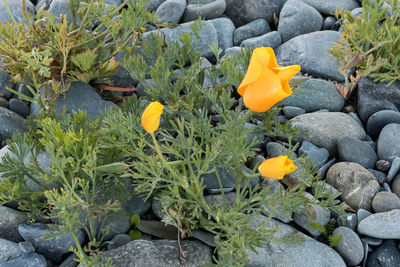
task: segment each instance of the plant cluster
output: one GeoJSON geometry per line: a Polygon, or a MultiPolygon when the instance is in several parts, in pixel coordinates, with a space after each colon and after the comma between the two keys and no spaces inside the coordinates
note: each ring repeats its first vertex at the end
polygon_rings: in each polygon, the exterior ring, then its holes
{"type": "MultiPolygon", "coordinates": [[[[6,155],[0,164],[0,170],[3,178],[0,182],[0,203],[17,201],[21,210],[29,211],[33,219],[40,217],[53,218],[59,222],[53,227],[61,233],[69,232],[73,234],[79,229],[84,229],[90,242],[82,247],[75,235],[76,245],[74,251],[81,262],[88,266],[111,265],[111,261],[101,256],[101,249],[108,231],[107,220],[121,211],[121,204],[135,194],[141,194],[146,200],[159,200],[164,214],[163,222],[178,228],[178,240],[189,237],[194,229],[203,229],[215,235],[216,248],[213,261],[218,265],[243,266],[249,261],[247,252],[267,243],[278,229],[266,227],[269,220],[254,228],[250,215],[267,211],[270,219],[275,215],[303,209],[312,203],[339,212],[343,207],[333,203],[334,196],[324,190],[316,190],[315,199],[306,198],[305,192],[309,187],[321,188],[316,170],[306,158],[300,156],[294,163],[300,170],[297,185],[274,192],[270,189],[278,182],[260,178],[257,185],[251,184],[251,179],[260,177],[256,167],[248,174],[242,168],[258,151],[257,145],[263,141],[253,137],[260,134],[275,138],[285,138],[290,146],[287,151],[289,158],[297,146],[292,142],[294,133],[287,124],[281,125],[273,119],[280,108],[274,107],[262,114],[246,110],[236,91],[250,62],[251,50],[246,49],[231,57],[220,58],[221,51],[214,45],[215,64],[205,68],[199,52],[193,47],[193,39],[201,26],[200,21],[192,25],[194,35],[182,34],[179,41],[166,44],[162,36],[155,34],[149,36],[145,41],[133,42],[123,64],[133,78],[146,84],[144,97],[133,96],[122,104],[122,108],[111,109],[97,120],[89,120],[82,111],[70,114],[63,112],[57,115],[51,110],[29,119],[28,132],[23,135],[15,135],[9,145],[10,154],[6,155]],[[228,173],[234,178],[236,199],[231,208],[226,205],[212,205],[205,200],[204,176],[214,174],[223,192],[221,180],[223,173],[228,173]],[[150,101],[159,101],[165,106],[159,127],[149,134],[142,128],[142,114],[150,101]],[[49,169],[40,164],[40,152],[49,156],[49,169]],[[245,127],[246,122],[258,123],[257,127],[245,127]],[[212,86],[204,87],[205,77],[212,86]]],[[[127,42],[106,38],[106,42],[85,43],[85,50],[75,54],[62,55],[63,46],[53,49],[48,36],[38,43],[49,46],[42,51],[51,52],[46,63],[34,58],[32,51],[22,49],[26,55],[26,61],[8,61],[8,70],[16,77],[20,75],[27,81],[36,79],[35,89],[55,81],[51,74],[61,68],[52,67],[53,60],[59,61],[64,76],[88,81],[86,74],[79,66],[87,66],[92,54],[96,56],[93,72],[101,70],[99,57],[108,58],[120,49],[110,46],[127,42]],[[50,74],[47,78],[37,71],[39,61],[50,74]],[[110,52],[102,54],[103,48],[110,52]]],[[[8,28],[1,31],[3,40],[16,40],[12,44],[20,44],[23,37],[4,35],[8,31],[35,34],[39,31],[59,33],[61,28],[66,28],[63,43],[81,43],[83,39],[75,39],[80,30],[89,35],[85,21],[94,21],[89,11],[97,1],[90,1],[74,14],[80,19],[70,24],[64,19],[40,26],[40,20],[32,24],[35,30],[27,33],[26,28],[5,24],[8,28]],[[78,26],[78,21],[86,25],[82,28],[78,26]]],[[[133,20],[129,25],[143,25],[151,16],[144,12],[143,1],[133,1],[133,5],[121,10],[121,18],[99,22],[113,33],[119,32],[131,15],[133,20]]],[[[132,40],[128,27],[123,33],[127,40],[132,40]]],[[[131,224],[137,228],[138,219],[135,215],[131,224]]],[[[94,79],[104,77],[111,72],[103,72],[104,76],[90,76],[94,79]]],[[[50,16],[39,12],[39,18],[50,16]]],[[[181,249],[181,256],[183,261],[186,255],[181,249]]],[[[98,35],[84,38],[85,42],[98,35]]]]}
{"type": "MultiPolygon", "coordinates": [[[[350,11],[339,10],[336,15],[343,29],[340,41],[331,49],[331,53],[337,58],[343,67],[340,70],[347,79],[349,73],[353,71],[355,66],[361,76],[368,76],[374,79],[374,81],[387,82],[389,85],[400,79],[400,2],[397,0],[369,0],[362,3],[362,11],[361,15],[353,16],[350,11]]],[[[357,79],[353,77],[351,82],[357,79]]]]}

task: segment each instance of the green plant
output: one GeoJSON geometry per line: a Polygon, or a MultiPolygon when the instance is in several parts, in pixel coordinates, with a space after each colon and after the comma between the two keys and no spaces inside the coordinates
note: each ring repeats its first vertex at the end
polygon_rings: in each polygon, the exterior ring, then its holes
{"type": "Polygon", "coordinates": [[[368,76],[377,81],[387,82],[388,86],[400,78],[400,28],[399,24],[400,14],[399,0],[369,0],[363,2],[362,12],[361,16],[352,16],[350,11],[339,10],[336,15],[343,28],[342,35],[339,42],[331,49],[331,53],[337,58],[343,67],[340,70],[347,79],[348,76],[355,67],[359,70],[361,76],[368,76]],[[390,11],[382,6],[386,2],[391,9],[390,11]],[[362,60],[354,60],[358,58],[362,60]]]}
{"type": "Polygon", "coordinates": [[[132,227],[133,228],[129,231],[129,235],[131,239],[131,240],[135,240],[143,238],[141,233],[138,229],[138,228],[140,224],[140,216],[137,214],[132,214],[130,218],[130,224],[132,227]]]}
{"type": "Polygon", "coordinates": [[[314,222],[310,222],[309,225],[320,232],[325,235],[325,236],[328,240],[329,244],[332,248],[336,247],[340,242],[342,239],[342,235],[340,234],[333,234],[333,232],[335,229],[335,225],[334,220],[330,220],[326,226],[326,227],[318,223],[314,222]]]}

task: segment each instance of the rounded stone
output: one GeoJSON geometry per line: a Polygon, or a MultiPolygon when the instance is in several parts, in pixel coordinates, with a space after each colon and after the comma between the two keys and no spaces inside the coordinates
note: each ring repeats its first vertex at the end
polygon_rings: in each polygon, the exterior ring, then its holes
{"type": "Polygon", "coordinates": [[[389,211],[395,209],[400,209],[400,198],[395,194],[390,192],[382,191],[383,192],[378,192],[373,199],[372,203],[372,207],[374,211],[374,212],[378,213],[379,212],[384,212],[389,211]]]}
{"type": "Polygon", "coordinates": [[[244,40],[241,44],[240,46],[243,47],[249,47],[253,48],[262,47],[270,47],[274,49],[279,46],[282,42],[281,36],[278,31],[273,31],[257,37],[256,37],[244,40]]]}
{"type": "Polygon", "coordinates": [[[226,4],[225,0],[215,0],[213,1],[208,3],[200,4],[190,4],[186,6],[183,16],[183,21],[186,22],[196,20],[200,18],[208,20],[220,17],[224,12],[226,8],[226,4]]]}
{"type": "Polygon", "coordinates": [[[318,0],[301,0],[311,6],[312,6],[316,9],[321,13],[328,16],[335,12],[338,8],[341,8],[345,10],[352,10],[356,8],[360,7],[360,3],[356,0],[322,0],[324,1],[318,0]]]}
{"type": "Polygon", "coordinates": [[[215,19],[207,21],[211,23],[212,23],[217,33],[218,39],[218,44],[221,49],[225,52],[227,51],[225,50],[233,46],[233,37],[235,29],[235,26],[232,21],[228,18],[217,18],[215,19]]]}
{"type": "Polygon", "coordinates": [[[282,109],[283,114],[289,119],[291,119],[295,117],[300,115],[305,114],[305,110],[301,108],[297,107],[289,106],[287,106],[282,109]]]}
{"type": "Polygon", "coordinates": [[[322,148],[318,147],[307,141],[303,141],[298,153],[300,154],[298,155],[306,155],[317,168],[320,168],[325,164],[329,157],[329,152],[324,148],[322,148]]]}
{"type": "Polygon", "coordinates": [[[25,118],[30,114],[30,110],[26,104],[21,100],[20,99],[12,98],[11,100],[10,98],[9,105],[11,110],[25,118]]]}
{"type": "Polygon", "coordinates": [[[233,36],[234,45],[240,45],[244,40],[259,36],[267,33],[271,31],[270,27],[268,23],[268,22],[263,19],[258,19],[251,22],[236,29],[233,36]]]}
{"type": "Polygon", "coordinates": [[[354,162],[359,164],[366,168],[373,168],[377,160],[377,156],[373,148],[368,144],[357,139],[350,137],[346,136],[342,137],[338,140],[337,148],[338,152],[338,157],[340,161],[354,162]]]}
{"type": "Polygon", "coordinates": [[[335,24],[337,20],[336,19],[334,16],[327,16],[324,21],[323,23],[322,30],[331,30],[333,25],[335,24]]]}
{"type": "Polygon", "coordinates": [[[397,250],[396,241],[394,240],[387,240],[379,247],[368,256],[366,267],[377,267],[375,266],[383,267],[400,266],[400,253],[398,249],[397,250]]]}
{"type": "Polygon", "coordinates": [[[391,124],[386,125],[382,130],[379,136],[377,144],[377,154],[379,159],[382,159],[387,161],[392,162],[395,157],[400,157],[400,124],[395,123],[391,123],[391,124]]]}
{"type": "Polygon", "coordinates": [[[186,0],[168,0],[164,2],[157,8],[155,14],[158,18],[158,23],[170,22],[171,23],[179,23],[179,22],[181,18],[184,13],[186,5],[186,0]]]}
{"type": "Polygon", "coordinates": [[[349,266],[354,266],[360,263],[364,256],[364,249],[361,241],[357,234],[351,229],[346,227],[340,226],[333,231],[333,235],[341,235],[342,237],[340,242],[334,249],[341,255],[345,262],[349,266]]]}
{"type": "Polygon", "coordinates": [[[383,127],[384,127],[388,124],[392,123],[396,123],[400,124],[400,112],[395,111],[391,110],[382,110],[375,113],[369,117],[367,124],[367,131],[368,135],[370,135],[372,139],[376,139],[379,135],[383,127]]]}
{"type": "Polygon", "coordinates": [[[400,173],[396,175],[392,182],[391,188],[392,192],[398,196],[399,198],[400,196],[400,173]]]}
{"type": "Polygon", "coordinates": [[[400,239],[400,209],[394,209],[394,210],[372,214],[363,220],[359,222],[358,228],[358,232],[365,235],[372,237],[386,239],[400,239]]]}

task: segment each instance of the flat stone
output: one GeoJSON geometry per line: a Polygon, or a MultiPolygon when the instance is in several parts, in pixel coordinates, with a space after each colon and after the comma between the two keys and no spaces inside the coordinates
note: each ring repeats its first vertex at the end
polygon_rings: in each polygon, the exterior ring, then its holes
{"type": "Polygon", "coordinates": [[[334,165],[337,161],[337,160],[338,159],[334,158],[330,160],[326,163],[318,170],[318,174],[321,180],[324,180],[328,171],[330,167],[334,165]]]}
{"type": "Polygon", "coordinates": [[[288,0],[284,5],[280,13],[279,18],[278,31],[281,35],[283,43],[294,37],[304,34],[321,30],[323,23],[323,19],[320,13],[316,9],[311,6],[300,1],[294,0],[288,0]]]}
{"type": "Polygon", "coordinates": [[[298,116],[290,120],[292,128],[298,129],[298,135],[297,140],[300,142],[307,140],[317,146],[326,148],[329,152],[331,156],[334,156],[337,150],[337,143],[340,138],[344,136],[349,136],[354,138],[361,139],[365,137],[365,133],[363,128],[349,116],[343,113],[337,112],[319,112],[315,113],[309,113],[298,116]]]}
{"type": "Polygon", "coordinates": [[[373,214],[369,216],[360,222],[358,226],[358,232],[371,237],[387,239],[400,239],[400,209],[396,209],[386,212],[382,212],[373,214]]]}
{"type": "Polygon", "coordinates": [[[344,77],[337,71],[340,66],[338,61],[329,51],[332,47],[334,43],[339,41],[341,34],[336,31],[318,31],[297,36],[280,45],[275,52],[279,65],[283,66],[294,65],[296,64],[302,66],[302,72],[306,72],[314,77],[339,81],[344,81],[344,77]]]}
{"type": "Polygon", "coordinates": [[[223,50],[223,55],[226,50],[227,49],[233,46],[233,37],[235,29],[235,26],[232,21],[228,18],[218,18],[210,20],[208,22],[212,23],[217,33],[218,37],[218,43],[219,47],[223,50]]]}
{"type": "Polygon", "coordinates": [[[336,247],[335,245],[335,250],[341,255],[345,262],[349,266],[354,266],[360,263],[364,256],[364,249],[361,241],[357,234],[351,229],[346,227],[340,226],[333,231],[333,235],[340,235],[343,237],[336,247]]]}
{"type": "Polygon", "coordinates": [[[22,240],[22,238],[18,232],[17,228],[19,224],[26,222],[28,220],[28,216],[27,213],[15,210],[4,206],[0,206],[0,238],[6,239],[11,241],[18,242],[22,240]]]}
{"type": "Polygon", "coordinates": [[[369,118],[367,124],[367,130],[368,136],[369,134],[372,139],[374,139],[378,138],[382,128],[388,124],[392,123],[396,123],[400,124],[400,112],[395,111],[391,110],[382,110],[375,113],[371,116],[369,118]]]}
{"type": "Polygon", "coordinates": [[[17,243],[1,238],[0,239],[0,263],[4,262],[17,258],[23,254],[23,252],[19,247],[17,243]]]}
{"type": "Polygon", "coordinates": [[[253,21],[236,29],[233,36],[234,45],[240,45],[244,40],[252,38],[271,32],[271,29],[267,21],[263,19],[257,19],[253,21]]]}
{"type": "Polygon", "coordinates": [[[166,1],[160,4],[155,13],[155,14],[158,18],[158,22],[161,23],[169,22],[170,23],[179,23],[183,14],[185,10],[186,4],[186,0],[166,0],[166,1]]]}
{"type": "Polygon", "coordinates": [[[0,143],[1,143],[6,140],[11,138],[13,134],[19,131],[20,133],[24,133],[26,129],[25,128],[24,123],[25,125],[25,120],[23,117],[12,111],[3,107],[0,107],[0,143]]]}
{"type": "Polygon", "coordinates": [[[384,212],[386,212],[395,209],[400,209],[400,198],[395,194],[390,192],[382,191],[383,192],[378,192],[373,199],[372,203],[372,207],[375,213],[384,212]]]}
{"type": "Polygon", "coordinates": [[[115,249],[131,242],[130,236],[125,234],[118,234],[110,241],[108,242],[111,242],[107,244],[107,250],[110,250],[115,249]]]}
{"type": "Polygon", "coordinates": [[[304,229],[312,235],[314,236],[318,236],[322,233],[320,231],[310,226],[310,223],[317,223],[325,227],[328,223],[330,218],[330,213],[329,211],[324,209],[320,206],[316,204],[312,204],[308,206],[307,206],[305,210],[304,211],[296,212],[293,215],[293,219],[295,223],[304,229]]]}
{"type": "Polygon", "coordinates": [[[325,15],[332,15],[338,8],[342,8],[345,10],[352,10],[356,8],[360,7],[360,3],[356,0],[326,0],[322,1],[318,0],[301,0],[309,5],[314,7],[316,9],[321,13],[325,15]]]}
{"type": "Polygon", "coordinates": [[[337,145],[338,155],[340,161],[354,162],[359,164],[366,168],[374,168],[375,164],[378,159],[376,154],[374,150],[371,146],[364,142],[357,139],[350,137],[346,136],[340,138],[337,145]]]}
{"type": "Polygon", "coordinates": [[[345,202],[351,207],[356,210],[362,208],[367,210],[371,210],[371,206],[374,196],[378,193],[380,188],[379,184],[373,176],[363,167],[357,163],[345,162],[339,162],[332,166],[327,173],[327,182],[333,186],[342,193],[340,199],[345,202]]]}
{"type": "Polygon", "coordinates": [[[332,112],[338,112],[342,110],[344,106],[344,99],[338,91],[334,83],[332,82],[321,79],[317,79],[311,78],[304,83],[299,85],[297,89],[299,92],[288,97],[282,100],[281,103],[285,106],[295,106],[303,109],[307,112],[312,112],[317,111],[323,109],[327,109],[332,112]]]}
{"type": "Polygon", "coordinates": [[[379,136],[377,143],[377,152],[378,158],[391,162],[397,157],[400,157],[400,124],[392,123],[385,126],[382,130],[379,136]]]}
{"type": "Polygon", "coordinates": [[[222,187],[223,188],[234,188],[235,186],[234,182],[234,178],[230,172],[228,172],[226,168],[221,167],[217,167],[215,172],[207,173],[202,176],[204,185],[206,190],[215,189],[221,190],[218,178],[219,177],[222,187]],[[218,177],[217,175],[216,173],[218,173],[218,177]]]}
{"type": "Polygon", "coordinates": [[[381,185],[385,182],[386,178],[386,174],[382,172],[374,170],[375,169],[368,169],[368,170],[376,179],[379,183],[381,185]]]}
{"type": "Polygon", "coordinates": [[[11,100],[10,98],[9,104],[10,110],[11,110],[16,113],[25,118],[30,114],[30,111],[28,107],[22,100],[14,98],[12,98],[11,100]]]}
{"type": "Polygon", "coordinates": [[[287,106],[282,109],[283,114],[287,117],[285,118],[291,119],[295,117],[306,113],[304,109],[297,107],[287,106]]]}
{"type": "Polygon", "coordinates": [[[221,16],[224,12],[226,8],[226,4],[225,0],[215,0],[209,3],[199,4],[188,4],[185,9],[183,17],[183,21],[186,22],[196,20],[200,18],[207,20],[222,17],[221,16]]]}
{"type": "Polygon", "coordinates": [[[393,179],[399,172],[400,168],[400,157],[395,157],[392,162],[391,167],[389,170],[387,177],[387,182],[390,183],[393,179]]]}
{"type": "Polygon", "coordinates": [[[320,168],[326,163],[329,157],[329,152],[325,148],[321,148],[317,146],[316,146],[309,142],[305,140],[306,141],[303,141],[298,153],[300,154],[298,155],[304,155],[308,157],[311,161],[315,167],[320,168]]]}
{"type": "Polygon", "coordinates": [[[197,239],[208,245],[212,247],[216,247],[217,246],[215,242],[215,235],[207,231],[201,230],[195,230],[191,231],[192,236],[197,239]]]}
{"type": "Polygon", "coordinates": [[[26,254],[29,254],[35,252],[35,249],[32,243],[30,242],[19,242],[18,245],[22,252],[26,254]]]}
{"type": "Polygon", "coordinates": [[[45,257],[36,253],[32,253],[30,254],[24,254],[17,258],[6,262],[0,263],[1,267],[29,267],[46,267],[48,266],[45,257]]]}
{"type": "Polygon", "coordinates": [[[276,31],[273,31],[257,37],[256,37],[244,40],[241,44],[241,47],[249,47],[253,48],[262,47],[271,47],[274,49],[279,46],[282,42],[280,34],[276,31]]]}

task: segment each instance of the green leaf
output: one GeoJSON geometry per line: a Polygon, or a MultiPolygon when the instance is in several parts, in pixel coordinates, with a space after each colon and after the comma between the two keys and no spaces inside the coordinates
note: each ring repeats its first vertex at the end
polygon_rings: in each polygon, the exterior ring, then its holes
{"type": "Polygon", "coordinates": [[[130,233],[128,233],[132,241],[133,240],[137,240],[142,238],[142,234],[139,230],[135,229],[133,229],[128,232],[130,233]]]}
{"type": "Polygon", "coordinates": [[[329,244],[331,247],[335,247],[339,244],[342,239],[342,235],[340,234],[336,235],[332,235],[328,237],[329,243],[329,244]]]}
{"type": "Polygon", "coordinates": [[[130,225],[136,228],[138,228],[140,224],[140,216],[137,214],[132,214],[130,218],[130,225]]]}

